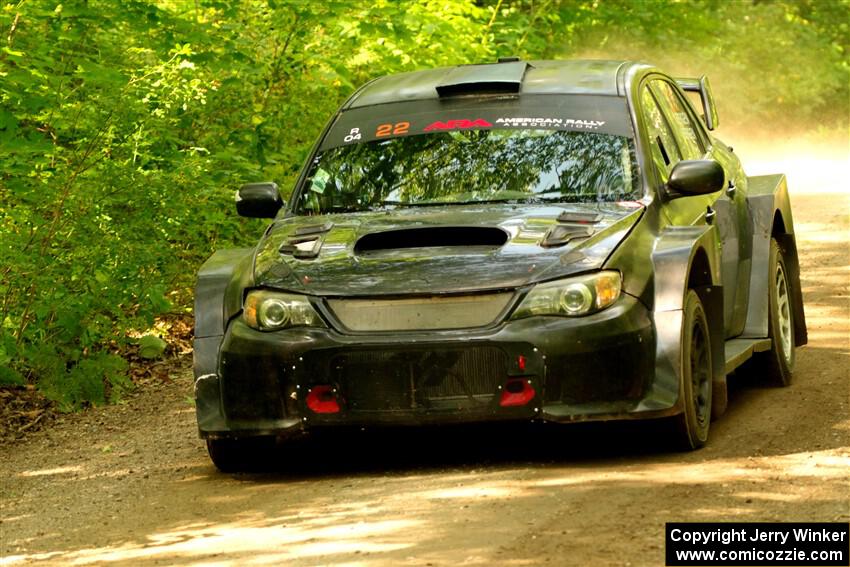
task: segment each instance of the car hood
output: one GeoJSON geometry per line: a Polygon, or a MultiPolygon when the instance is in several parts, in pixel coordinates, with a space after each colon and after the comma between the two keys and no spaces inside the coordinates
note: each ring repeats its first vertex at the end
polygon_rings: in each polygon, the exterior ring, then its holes
{"type": "Polygon", "coordinates": [[[254,265],[255,285],[321,296],[367,296],[413,294],[438,294],[515,288],[576,273],[600,268],[613,250],[626,236],[644,212],[642,204],[629,202],[621,204],[517,205],[491,204],[401,208],[389,211],[291,217],[277,220],[268,230],[258,245],[254,265]]]}

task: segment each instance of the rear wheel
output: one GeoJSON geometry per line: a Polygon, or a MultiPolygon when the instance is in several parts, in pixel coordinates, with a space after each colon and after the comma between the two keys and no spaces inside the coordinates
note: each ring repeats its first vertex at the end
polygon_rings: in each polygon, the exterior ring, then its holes
{"type": "Polygon", "coordinates": [[[791,382],[796,358],[795,353],[794,322],[792,292],[782,249],[775,239],[771,239],[769,255],[769,270],[768,293],[769,306],[768,317],[768,335],[771,339],[772,345],[770,350],[754,355],[748,370],[756,381],[773,386],[788,386],[791,382]]]}
{"type": "Polygon", "coordinates": [[[261,437],[214,439],[206,439],[208,453],[214,465],[222,472],[229,472],[252,471],[260,469],[266,463],[270,462],[275,445],[275,437],[261,437]]]}
{"type": "Polygon", "coordinates": [[[680,394],[684,402],[683,412],[674,418],[673,425],[675,438],[679,447],[685,450],[692,450],[703,446],[707,440],[711,418],[712,398],[712,378],[713,374],[709,328],[707,318],[701,301],[695,291],[689,290],[686,297],[683,318],[683,331],[681,352],[682,372],[682,381],[680,394]]]}

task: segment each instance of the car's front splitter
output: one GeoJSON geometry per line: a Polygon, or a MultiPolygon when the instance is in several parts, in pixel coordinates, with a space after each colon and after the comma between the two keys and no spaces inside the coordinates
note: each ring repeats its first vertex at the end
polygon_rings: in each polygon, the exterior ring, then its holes
{"type": "Polygon", "coordinates": [[[231,323],[219,349],[217,372],[200,376],[196,381],[196,406],[200,435],[207,437],[283,434],[311,427],[405,425],[520,420],[574,421],[657,417],[677,413],[676,385],[658,383],[670,379],[655,374],[655,332],[647,309],[633,297],[623,296],[612,308],[583,318],[536,317],[512,321],[490,329],[414,333],[349,335],[326,329],[293,329],[268,333],[256,331],[237,319],[231,323]]]}

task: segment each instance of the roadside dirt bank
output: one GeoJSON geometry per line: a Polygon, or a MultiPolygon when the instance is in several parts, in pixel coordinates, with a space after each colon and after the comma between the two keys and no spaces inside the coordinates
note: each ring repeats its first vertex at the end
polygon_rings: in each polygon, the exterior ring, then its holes
{"type": "Polygon", "coordinates": [[[774,164],[747,161],[747,148],[739,149],[751,173],[788,170],[798,236],[810,344],[799,351],[795,384],[783,390],[733,386],[728,414],[713,424],[710,445],[694,453],[671,453],[657,446],[657,430],[644,424],[419,432],[329,440],[283,452],[276,473],[224,475],[213,469],[196,434],[188,368],[139,393],[123,404],[59,418],[51,427],[0,451],[0,564],[221,565],[662,565],[665,521],[850,521],[850,195],[848,163],[832,156],[790,161],[774,154],[774,164]]]}

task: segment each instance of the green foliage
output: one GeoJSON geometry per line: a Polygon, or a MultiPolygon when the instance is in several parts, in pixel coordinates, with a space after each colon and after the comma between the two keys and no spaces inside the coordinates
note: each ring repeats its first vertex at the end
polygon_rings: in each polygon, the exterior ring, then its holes
{"type": "Polygon", "coordinates": [[[769,132],[778,121],[790,129],[804,130],[816,127],[819,123],[832,125],[836,131],[846,132],[850,114],[850,3],[846,0],[773,0],[767,1],[685,0],[673,1],[651,0],[608,0],[598,3],[592,11],[575,10],[576,3],[560,3],[564,21],[571,17],[575,32],[562,44],[566,52],[582,56],[645,60],[681,76],[711,76],[723,128],[739,132],[769,132]]]}
{"type": "Polygon", "coordinates": [[[67,409],[112,400],[130,385],[115,354],[132,342],[127,332],[149,330],[156,316],[174,310],[187,311],[194,270],[214,249],[253,241],[263,224],[236,218],[231,193],[243,181],[274,179],[287,191],[325,121],[356,86],[378,75],[443,65],[494,60],[498,54],[537,58],[581,55],[647,56],[679,73],[712,73],[724,120],[750,126],[792,115],[811,122],[826,112],[846,118],[850,7],[847,0],[704,1],[636,2],[629,0],[392,0],[309,2],[274,0],[126,0],[118,9],[112,0],[25,0],[0,6],[0,383],[35,383],[67,409]]]}
{"type": "Polygon", "coordinates": [[[160,338],[154,335],[144,335],[139,341],[139,354],[142,358],[149,359],[155,359],[162,356],[167,346],[166,342],[160,338]]]}
{"type": "Polygon", "coordinates": [[[57,402],[61,411],[77,410],[87,404],[98,405],[118,400],[132,385],[126,375],[127,363],[124,359],[116,355],[105,353],[99,353],[82,359],[67,372],[46,372],[38,382],[38,386],[47,397],[57,402]]]}

